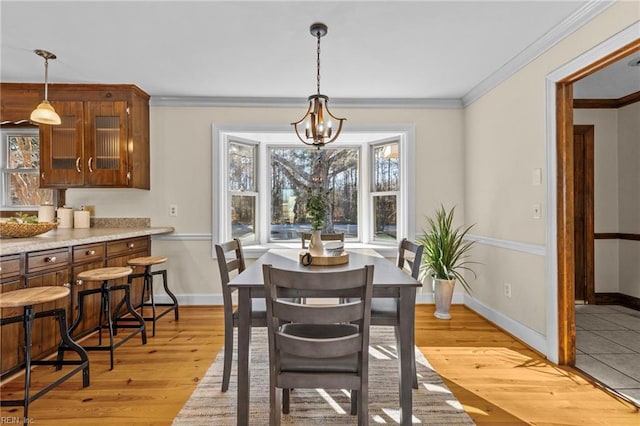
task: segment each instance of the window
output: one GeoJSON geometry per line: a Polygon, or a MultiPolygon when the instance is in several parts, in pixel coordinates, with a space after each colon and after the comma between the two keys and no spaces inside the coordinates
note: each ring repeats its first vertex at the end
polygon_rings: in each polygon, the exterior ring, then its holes
{"type": "Polygon", "coordinates": [[[398,240],[406,236],[413,237],[413,197],[408,196],[413,187],[413,167],[409,160],[413,147],[413,130],[405,128],[392,130],[364,131],[342,134],[340,140],[319,150],[299,143],[289,128],[249,130],[234,125],[213,127],[213,242],[224,241],[234,238],[242,238],[244,246],[300,242],[300,232],[311,230],[311,225],[305,210],[305,205],[312,189],[324,191],[327,201],[327,218],[323,232],[344,232],[347,242],[396,245],[398,240]]]}
{"type": "Polygon", "coordinates": [[[1,133],[2,137],[2,161],[1,168],[2,172],[1,181],[2,189],[1,202],[3,210],[26,210],[35,209],[38,205],[46,203],[54,204],[54,190],[39,189],[39,172],[40,158],[38,130],[26,130],[22,129],[10,130],[3,129],[1,133]]]}

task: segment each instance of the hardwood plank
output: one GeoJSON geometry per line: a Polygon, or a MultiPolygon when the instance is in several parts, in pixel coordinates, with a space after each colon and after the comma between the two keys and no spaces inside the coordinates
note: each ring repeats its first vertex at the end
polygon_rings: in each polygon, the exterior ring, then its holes
{"type": "MultiPolygon", "coordinates": [[[[608,394],[591,384],[571,368],[559,367],[547,362],[539,354],[468,309],[458,305],[452,307],[453,320],[439,320],[433,317],[434,305],[419,305],[416,314],[416,342],[476,423],[482,425],[550,424],[575,425],[637,425],[640,415],[632,406],[608,394]]],[[[156,334],[144,347],[136,337],[116,350],[116,368],[110,372],[108,352],[90,352],[91,366],[91,386],[82,390],[80,376],[72,378],[30,405],[30,416],[37,425],[83,425],[90,424],[113,425],[170,425],[212,362],[223,343],[223,315],[221,307],[184,307],[180,308],[180,322],[175,322],[171,314],[158,321],[156,334]]],[[[13,398],[12,393],[21,392],[23,375],[1,386],[2,399],[13,398]]],[[[36,367],[33,388],[39,388],[56,374],[52,368],[36,367]]],[[[0,414],[3,418],[21,416],[22,410],[17,407],[1,407],[0,414]]],[[[87,339],[87,344],[96,338],[92,336],[87,339]]]]}

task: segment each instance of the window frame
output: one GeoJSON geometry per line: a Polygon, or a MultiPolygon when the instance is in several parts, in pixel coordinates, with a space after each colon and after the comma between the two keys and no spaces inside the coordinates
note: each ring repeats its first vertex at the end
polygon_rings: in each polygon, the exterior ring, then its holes
{"type": "MultiPolygon", "coordinates": [[[[359,158],[361,178],[359,184],[358,243],[346,244],[356,247],[380,247],[395,251],[399,240],[405,237],[415,240],[415,161],[409,161],[415,159],[415,129],[413,125],[351,125],[348,130],[343,131],[339,140],[335,142],[335,148],[361,146],[359,158]],[[374,240],[372,221],[373,198],[370,192],[372,161],[370,153],[372,145],[387,143],[396,139],[399,144],[399,168],[400,190],[398,195],[397,232],[395,241],[374,240]]],[[[224,195],[229,192],[226,185],[228,177],[228,144],[230,140],[238,140],[257,144],[256,156],[258,157],[256,166],[258,187],[256,215],[256,243],[245,245],[245,253],[250,257],[258,256],[270,248],[299,246],[298,242],[270,242],[265,219],[269,217],[270,199],[267,195],[271,184],[267,162],[269,158],[267,146],[301,146],[289,126],[282,125],[234,124],[214,124],[212,126],[212,254],[215,258],[214,243],[231,240],[230,197],[224,195]]]]}
{"type": "MultiPolygon", "coordinates": [[[[12,136],[23,136],[36,137],[40,146],[40,134],[38,128],[2,128],[0,131],[0,148],[2,152],[0,163],[0,209],[3,211],[17,212],[34,211],[38,211],[38,205],[13,205],[8,203],[10,180],[9,175],[13,173],[21,173],[32,174],[39,178],[40,168],[24,169],[14,169],[8,167],[9,153],[9,143],[8,138],[12,136]]],[[[55,191],[49,190],[52,191],[51,195],[52,201],[55,205],[57,195],[55,191]]],[[[41,163],[42,159],[39,157],[38,161],[41,163]]],[[[41,151],[39,146],[39,155],[41,155],[41,151]]]]}

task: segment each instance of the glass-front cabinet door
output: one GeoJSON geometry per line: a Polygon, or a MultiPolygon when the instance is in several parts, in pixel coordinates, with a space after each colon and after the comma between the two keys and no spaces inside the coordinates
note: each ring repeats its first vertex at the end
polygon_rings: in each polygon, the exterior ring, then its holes
{"type": "Polygon", "coordinates": [[[127,126],[128,122],[127,101],[113,101],[111,102],[88,102],[87,137],[85,149],[85,155],[87,166],[87,184],[94,186],[126,186],[128,182],[127,147],[127,126]]]}
{"type": "Polygon", "coordinates": [[[40,141],[41,162],[40,187],[71,187],[83,185],[86,168],[84,163],[83,146],[84,141],[83,102],[51,102],[61,118],[61,125],[41,126],[40,141]]]}

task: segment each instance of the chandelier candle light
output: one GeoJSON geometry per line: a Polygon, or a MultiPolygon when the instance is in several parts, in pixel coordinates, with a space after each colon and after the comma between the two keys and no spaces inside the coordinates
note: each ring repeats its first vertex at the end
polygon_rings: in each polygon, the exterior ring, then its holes
{"type": "Polygon", "coordinates": [[[30,120],[35,123],[53,125],[61,125],[61,119],[53,107],[48,100],[48,59],[56,59],[56,55],[47,51],[38,49],[33,52],[45,59],[45,92],[44,99],[30,115],[30,120]]]}
{"type": "Polygon", "coordinates": [[[292,123],[298,138],[305,144],[314,146],[318,148],[335,141],[341,132],[345,118],[338,118],[331,113],[328,107],[329,97],[320,93],[320,39],[327,34],[328,27],[322,23],[313,23],[310,28],[311,35],[317,38],[317,93],[308,97],[309,107],[306,113],[299,121],[292,123]],[[332,119],[338,123],[337,131],[333,132],[333,124],[332,119]],[[301,135],[300,126],[304,124],[305,127],[304,132],[304,137],[301,135]]]}

